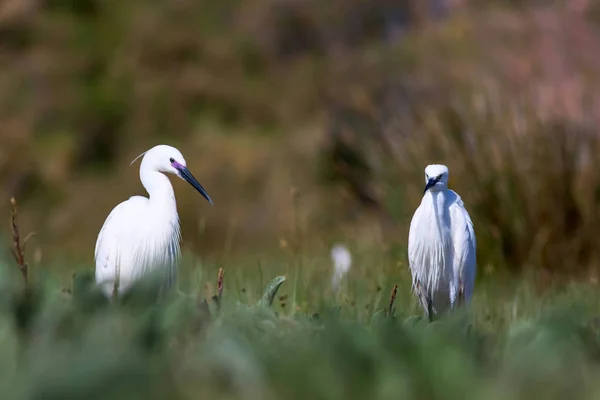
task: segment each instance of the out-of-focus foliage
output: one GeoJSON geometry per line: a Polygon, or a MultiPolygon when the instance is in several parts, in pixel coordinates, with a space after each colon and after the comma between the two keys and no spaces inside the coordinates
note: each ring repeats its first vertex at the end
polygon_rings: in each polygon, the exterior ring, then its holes
{"type": "MultiPolygon", "coordinates": [[[[267,281],[267,276],[282,269],[274,265],[264,267],[264,282],[255,273],[252,279],[240,281],[237,268],[225,270],[225,288],[218,307],[210,292],[180,291],[156,305],[145,297],[143,288],[154,283],[149,280],[112,305],[95,288],[89,271],[78,271],[71,285],[62,290],[53,280],[36,279],[28,291],[19,285],[18,272],[4,263],[1,280],[0,339],[2,374],[0,385],[4,398],[19,399],[109,398],[120,399],[154,398],[273,399],[305,398],[328,399],[412,399],[483,399],[498,398],[527,399],[534,395],[553,400],[572,396],[579,399],[598,398],[600,385],[594,377],[600,366],[600,334],[596,319],[600,303],[596,291],[579,286],[568,289],[562,296],[538,296],[523,288],[511,289],[497,285],[477,292],[469,313],[461,312],[430,324],[415,313],[414,302],[407,303],[409,280],[400,285],[397,302],[391,315],[386,311],[388,290],[372,292],[367,286],[345,283],[338,303],[325,289],[326,279],[312,285],[297,279],[267,281]],[[485,298],[499,288],[505,295],[485,298]],[[293,300],[286,295],[291,290],[299,295],[293,300]]],[[[215,283],[211,270],[195,268],[185,281],[193,287],[215,283]]],[[[316,264],[305,273],[318,274],[323,266],[316,264]]]]}

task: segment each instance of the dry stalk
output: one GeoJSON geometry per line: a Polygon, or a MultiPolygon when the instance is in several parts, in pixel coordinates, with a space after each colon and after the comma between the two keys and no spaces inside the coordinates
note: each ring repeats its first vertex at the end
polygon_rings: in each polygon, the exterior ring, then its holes
{"type": "Polygon", "coordinates": [[[26,244],[29,238],[33,236],[35,232],[29,233],[21,245],[21,243],[19,231],[16,219],[17,219],[17,205],[16,201],[13,196],[11,199],[12,212],[11,213],[11,227],[13,242],[12,252],[18,265],[22,275],[25,284],[28,285],[29,281],[28,276],[28,266],[25,260],[24,255],[26,244]]]}
{"type": "Polygon", "coordinates": [[[212,300],[216,303],[217,307],[221,308],[220,307],[220,302],[223,290],[224,276],[224,270],[221,266],[218,271],[217,278],[217,292],[216,294],[212,296],[212,300]]]}
{"type": "Polygon", "coordinates": [[[394,286],[391,292],[388,309],[388,315],[391,316],[392,316],[393,309],[393,305],[395,301],[396,298],[398,285],[394,285],[394,286]]]}
{"type": "Polygon", "coordinates": [[[222,296],[224,279],[224,270],[221,266],[218,271],[217,284],[217,295],[219,299],[220,300],[222,296]]]}

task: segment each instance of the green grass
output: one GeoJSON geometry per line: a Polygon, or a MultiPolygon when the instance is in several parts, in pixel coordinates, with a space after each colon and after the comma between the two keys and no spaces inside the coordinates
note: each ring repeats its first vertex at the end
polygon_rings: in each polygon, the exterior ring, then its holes
{"type": "Polygon", "coordinates": [[[410,294],[406,271],[393,257],[369,251],[355,251],[355,264],[339,293],[333,293],[329,287],[330,262],[324,258],[306,256],[296,277],[294,259],[262,260],[259,267],[256,259],[230,260],[225,267],[224,288],[220,302],[215,301],[218,262],[207,260],[201,263],[186,256],[182,265],[178,291],[159,305],[148,298],[153,282],[149,279],[113,306],[94,290],[92,271],[80,270],[69,287],[61,287],[59,277],[37,267],[31,291],[22,290],[17,268],[5,262],[1,271],[0,334],[0,389],[6,399],[135,399],[194,399],[201,398],[224,399],[423,399],[566,398],[593,398],[600,394],[600,385],[595,377],[600,371],[600,332],[594,321],[600,310],[600,297],[594,287],[578,284],[555,286],[538,295],[531,279],[504,279],[481,272],[471,308],[431,324],[421,318],[421,311],[410,294]],[[287,277],[276,292],[271,288],[272,304],[261,298],[270,281],[279,276],[287,277]],[[392,316],[379,310],[387,309],[393,283],[399,286],[392,316]]]}

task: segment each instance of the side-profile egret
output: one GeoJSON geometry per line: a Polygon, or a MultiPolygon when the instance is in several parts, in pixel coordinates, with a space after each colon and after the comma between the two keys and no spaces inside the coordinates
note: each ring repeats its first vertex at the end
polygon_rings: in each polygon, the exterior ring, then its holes
{"type": "Polygon", "coordinates": [[[191,184],[208,201],[213,204],[207,193],[187,168],[185,159],[179,150],[167,145],[157,145],[134,159],[131,164],[143,155],[139,172],[141,182],[150,197],[134,196],[116,206],[108,216],[99,233],[95,249],[95,259],[96,265],[95,276],[96,282],[107,296],[111,296],[118,276],[118,294],[122,294],[141,277],[150,272],[164,274],[164,280],[161,285],[161,292],[170,289],[176,279],[177,263],[180,253],[180,227],[173,187],[165,173],[174,174],[191,184]]]}
{"type": "Polygon", "coordinates": [[[476,240],[473,224],[460,196],[455,192],[447,187],[449,170],[445,165],[430,165],[425,168],[425,184],[424,194],[420,205],[414,213],[410,226],[408,244],[408,256],[413,288],[430,320],[450,309],[454,309],[456,305],[470,300],[473,292],[476,270],[476,240]]]}

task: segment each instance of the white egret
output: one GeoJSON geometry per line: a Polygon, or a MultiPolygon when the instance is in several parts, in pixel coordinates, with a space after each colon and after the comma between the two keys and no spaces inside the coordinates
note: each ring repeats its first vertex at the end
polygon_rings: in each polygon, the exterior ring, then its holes
{"type": "Polygon", "coordinates": [[[169,290],[176,280],[177,264],[180,253],[180,227],[173,187],[165,173],[174,174],[191,184],[208,201],[213,204],[207,193],[186,167],[186,162],[180,151],[168,145],[157,145],[134,159],[131,164],[143,155],[139,172],[141,182],[150,197],[134,196],[116,206],[108,216],[99,233],[95,249],[96,268],[95,273],[96,282],[107,296],[111,296],[118,277],[118,294],[122,294],[141,277],[148,273],[164,272],[164,280],[161,285],[161,292],[169,290]]]}
{"type": "Polygon", "coordinates": [[[348,249],[342,244],[337,244],[332,247],[331,253],[331,257],[334,265],[334,268],[331,280],[332,287],[335,291],[339,288],[342,278],[347,274],[350,269],[352,262],[352,258],[350,253],[348,249]]]}
{"type": "Polygon", "coordinates": [[[476,270],[476,240],[473,224],[460,196],[452,190],[447,188],[448,176],[448,168],[444,165],[430,165],[425,168],[425,177],[426,185],[421,203],[415,212],[410,225],[408,244],[408,256],[413,288],[430,320],[461,303],[469,301],[473,292],[476,270]]]}

